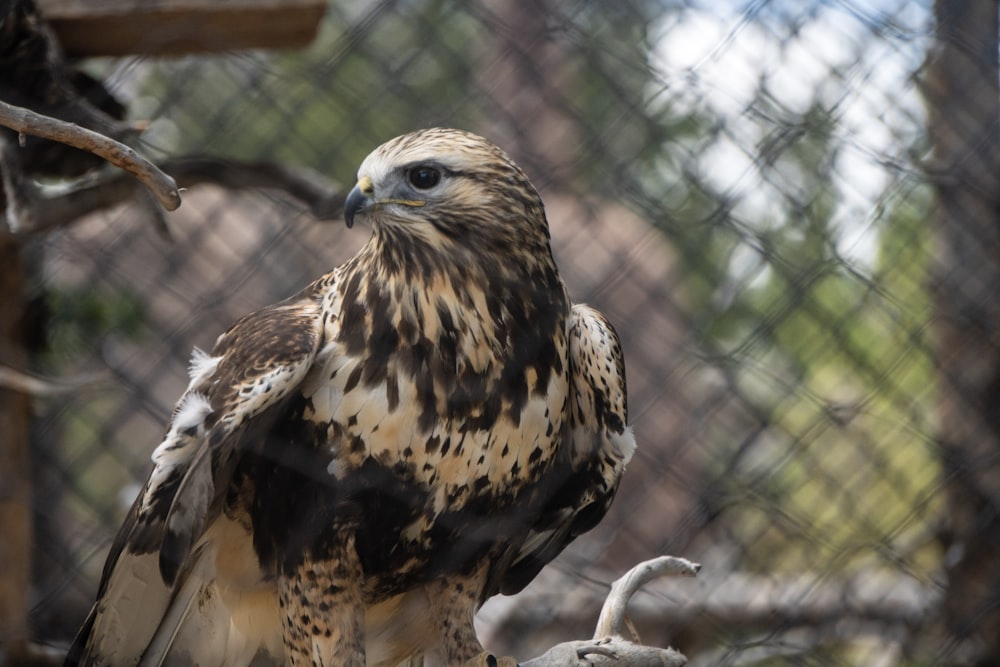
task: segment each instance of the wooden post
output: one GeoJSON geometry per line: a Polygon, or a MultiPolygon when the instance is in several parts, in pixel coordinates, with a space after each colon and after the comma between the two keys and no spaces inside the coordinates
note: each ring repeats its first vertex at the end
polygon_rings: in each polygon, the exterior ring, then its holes
{"type": "Polygon", "coordinates": [[[948,636],[939,664],[1000,664],[1000,134],[1000,92],[998,60],[998,0],[936,0],[936,44],[928,60],[924,85],[929,115],[929,132],[934,152],[931,175],[937,191],[938,264],[934,281],[936,305],[936,361],[940,370],[939,437],[947,503],[944,547],[948,581],[941,616],[948,636]]]}
{"type": "Polygon", "coordinates": [[[327,4],[325,0],[156,0],[37,0],[40,12],[51,27],[67,55],[73,57],[95,56],[150,55],[175,55],[256,48],[292,48],[305,46],[314,38],[327,4]]]}
{"type": "MultiPolygon", "coordinates": [[[[9,664],[19,664],[27,653],[29,636],[27,619],[32,537],[29,452],[30,397],[14,390],[0,387],[0,508],[0,646],[5,652],[9,664]]],[[[0,231],[0,363],[17,368],[25,368],[27,355],[22,334],[24,273],[20,244],[9,235],[0,231]]]]}

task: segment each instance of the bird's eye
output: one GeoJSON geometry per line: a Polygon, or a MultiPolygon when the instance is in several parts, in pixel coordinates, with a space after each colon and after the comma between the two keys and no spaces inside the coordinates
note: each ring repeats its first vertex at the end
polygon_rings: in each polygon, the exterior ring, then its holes
{"type": "Polygon", "coordinates": [[[411,185],[420,190],[426,190],[432,188],[440,182],[441,174],[439,170],[433,167],[424,165],[414,167],[408,170],[407,177],[411,185]]]}

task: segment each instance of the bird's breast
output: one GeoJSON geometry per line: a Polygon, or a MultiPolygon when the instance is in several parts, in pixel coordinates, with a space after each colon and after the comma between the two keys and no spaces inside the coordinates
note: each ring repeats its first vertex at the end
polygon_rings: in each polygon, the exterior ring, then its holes
{"type": "MultiPolygon", "coordinates": [[[[432,290],[402,288],[368,298],[366,310],[348,308],[351,295],[342,296],[341,319],[330,319],[318,361],[301,386],[301,395],[289,408],[289,422],[299,424],[281,440],[305,451],[302,475],[287,475],[288,508],[306,507],[319,524],[332,523],[348,508],[357,521],[356,545],[366,572],[370,599],[379,599],[442,571],[474,565],[499,544],[518,539],[517,530],[524,530],[523,506],[563,447],[569,392],[565,321],[560,306],[527,312],[490,300],[485,294],[459,296],[432,290]]],[[[272,470],[265,477],[271,485],[280,474],[272,470]]],[[[270,507],[260,510],[277,516],[281,513],[270,507]]]]}
{"type": "Polygon", "coordinates": [[[336,357],[319,371],[327,380],[316,384],[304,398],[302,417],[319,427],[320,444],[329,454],[328,473],[337,480],[371,460],[431,492],[430,506],[421,509],[437,512],[486,493],[514,494],[543,469],[561,444],[569,387],[565,373],[541,372],[528,366],[515,386],[508,386],[499,361],[486,365],[485,372],[445,373],[435,367],[444,362],[430,351],[411,352],[376,361],[362,357],[336,357]],[[375,373],[369,368],[375,362],[384,366],[375,373]],[[422,357],[422,363],[414,363],[413,357],[422,357]]]}

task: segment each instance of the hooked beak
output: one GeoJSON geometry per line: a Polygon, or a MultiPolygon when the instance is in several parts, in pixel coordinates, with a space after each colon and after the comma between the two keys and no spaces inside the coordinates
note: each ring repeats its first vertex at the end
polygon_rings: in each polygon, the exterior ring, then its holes
{"type": "Polygon", "coordinates": [[[370,209],[387,205],[398,205],[415,208],[420,208],[427,204],[427,200],[394,198],[376,198],[374,184],[371,178],[365,175],[360,177],[356,185],[349,193],[344,203],[344,216],[348,229],[353,226],[355,216],[370,209]]]}
{"type": "Polygon", "coordinates": [[[354,219],[356,215],[362,212],[374,203],[374,186],[370,177],[366,176],[361,176],[356,184],[349,193],[345,201],[344,208],[344,215],[346,224],[348,228],[352,228],[354,223],[354,219]]]}

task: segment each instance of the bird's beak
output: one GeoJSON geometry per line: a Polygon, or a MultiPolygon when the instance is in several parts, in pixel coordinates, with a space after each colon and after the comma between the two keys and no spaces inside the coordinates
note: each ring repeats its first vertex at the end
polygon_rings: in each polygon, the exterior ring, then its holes
{"type": "Polygon", "coordinates": [[[349,193],[345,201],[344,208],[344,215],[346,224],[348,228],[353,227],[355,216],[366,209],[374,203],[374,185],[370,177],[366,176],[361,176],[356,184],[349,193]]]}
{"type": "Polygon", "coordinates": [[[373,182],[371,178],[363,175],[349,193],[344,203],[344,216],[348,229],[353,226],[355,216],[371,208],[394,204],[418,208],[427,205],[426,200],[417,200],[394,198],[383,198],[377,199],[373,182]]]}

